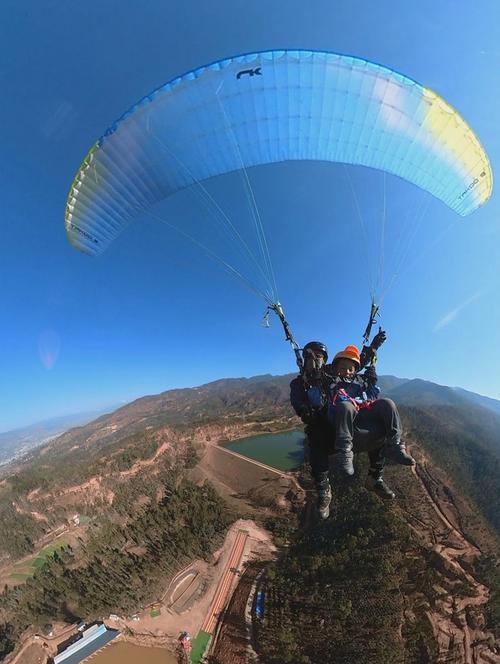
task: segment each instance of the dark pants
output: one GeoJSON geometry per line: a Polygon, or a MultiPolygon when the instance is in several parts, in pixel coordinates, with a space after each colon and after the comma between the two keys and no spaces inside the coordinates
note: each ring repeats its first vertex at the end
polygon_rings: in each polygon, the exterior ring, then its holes
{"type": "Polygon", "coordinates": [[[369,408],[363,408],[358,411],[350,401],[340,402],[335,405],[335,444],[338,449],[352,449],[356,452],[371,446],[376,439],[385,439],[386,444],[400,444],[402,429],[401,419],[395,403],[391,399],[381,398],[373,402],[369,408]]]}
{"type": "Polygon", "coordinates": [[[335,452],[335,441],[351,445],[354,453],[366,451],[369,457],[371,472],[378,477],[382,477],[384,462],[383,448],[386,442],[399,442],[402,430],[401,421],[395,404],[391,400],[383,398],[374,402],[371,408],[358,411],[351,402],[341,402],[336,405],[335,427],[325,419],[320,419],[316,422],[307,426],[306,431],[308,442],[310,467],[316,486],[327,480],[329,471],[329,456],[335,452]]]}
{"type": "MultiPolygon", "coordinates": [[[[328,479],[330,465],[329,458],[335,451],[334,447],[335,429],[327,422],[307,426],[306,430],[308,446],[308,455],[312,474],[316,485],[320,485],[328,479]]],[[[370,468],[378,471],[378,474],[381,478],[384,465],[383,447],[384,441],[377,437],[370,437],[367,431],[363,431],[358,439],[355,435],[354,442],[354,452],[367,451],[370,462],[370,468]]]]}

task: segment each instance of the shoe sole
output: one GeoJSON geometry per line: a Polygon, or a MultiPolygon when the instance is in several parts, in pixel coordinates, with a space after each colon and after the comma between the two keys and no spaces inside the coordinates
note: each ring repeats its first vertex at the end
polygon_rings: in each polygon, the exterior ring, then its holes
{"type": "Polygon", "coordinates": [[[416,465],[416,462],[414,461],[396,460],[386,456],[385,460],[385,464],[388,465],[401,465],[410,467],[416,465]]]}
{"type": "Polygon", "coordinates": [[[373,493],[383,500],[389,500],[387,501],[393,500],[396,498],[395,494],[390,495],[382,493],[377,492],[372,490],[371,492],[373,493]]]}
{"type": "Polygon", "coordinates": [[[393,491],[389,494],[381,491],[379,491],[374,487],[370,487],[365,485],[365,489],[371,493],[375,494],[376,495],[383,500],[393,500],[397,497],[393,491]]]}
{"type": "Polygon", "coordinates": [[[326,507],[322,509],[322,510],[317,507],[316,509],[316,513],[321,520],[324,520],[328,518],[330,513],[330,507],[331,499],[330,497],[330,501],[326,507]]]}

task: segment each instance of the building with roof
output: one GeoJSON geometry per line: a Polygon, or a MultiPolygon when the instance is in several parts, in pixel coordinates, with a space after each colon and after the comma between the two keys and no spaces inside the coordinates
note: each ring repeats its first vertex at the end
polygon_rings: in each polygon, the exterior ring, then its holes
{"type": "Polygon", "coordinates": [[[117,630],[109,629],[102,623],[97,623],[83,630],[77,639],[72,641],[59,653],[52,659],[52,664],[78,664],[106,645],[121,633],[117,630]]]}

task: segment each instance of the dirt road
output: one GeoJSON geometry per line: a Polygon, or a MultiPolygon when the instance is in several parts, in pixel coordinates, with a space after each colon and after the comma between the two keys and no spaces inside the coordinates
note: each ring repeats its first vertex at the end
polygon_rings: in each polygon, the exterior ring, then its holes
{"type": "MultiPolygon", "coordinates": [[[[480,629],[474,629],[469,626],[467,619],[468,610],[485,604],[489,598],[489,590],[472,575],[469,566],[464,566],[464,560],[472,561],[482,553],[452,521],[449,506],[441,503],[430,489],[430,482],[439,487],[440,482],[432,475],[426,454],[417,446],[413,445],[412,452],[418,462],[417,466],[412,467],[412,471],[421,486],[427,502],[431,506],[441,523],[445,527],[442,531],[432,530],[434,539],[434,551],[443,558],[461,581],[466,583],[462,586],[471,589],[465,597],[462,590],[460,596],[454,596],[453,592],[441,592],[434,609],[428,611],[428,616],[433,628],[439,647],[438,664],[449,661],[450,651],[462,650],[462,664],[493,664],[500,661],[500,656],[491,650],[486,642],[493,636],[480,629]]],[[[411,528],[424,537],[424,530],[428,530],[429,524],[412,518],[411,528]]]]}
{"type": "Polygon", "coordinates": [[[244,548],[248,537],[248,533],[244,531],[240,530],[237,535],[229,558],[224,571],[217,587],[212,604],[202,628],[203,631],[212,634],[217,623],[218,618],[226,603],[228,595],[235,578],[235,574],[238,573],[244,548]]]}

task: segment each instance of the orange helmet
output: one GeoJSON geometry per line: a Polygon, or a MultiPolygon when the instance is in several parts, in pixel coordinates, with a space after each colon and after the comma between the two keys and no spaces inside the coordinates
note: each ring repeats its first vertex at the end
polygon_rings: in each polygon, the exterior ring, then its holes
{"type": "Polygon", "coordinates": [[[341,351],[336,354],[333,360],[333,365],[339,360],[344,358],[352,361],[356,363],[358,369],[360,368],[361,362],[360,357],[360,353],[358,349],[355,345],[348,345],[345,349],[341,351]]]}

